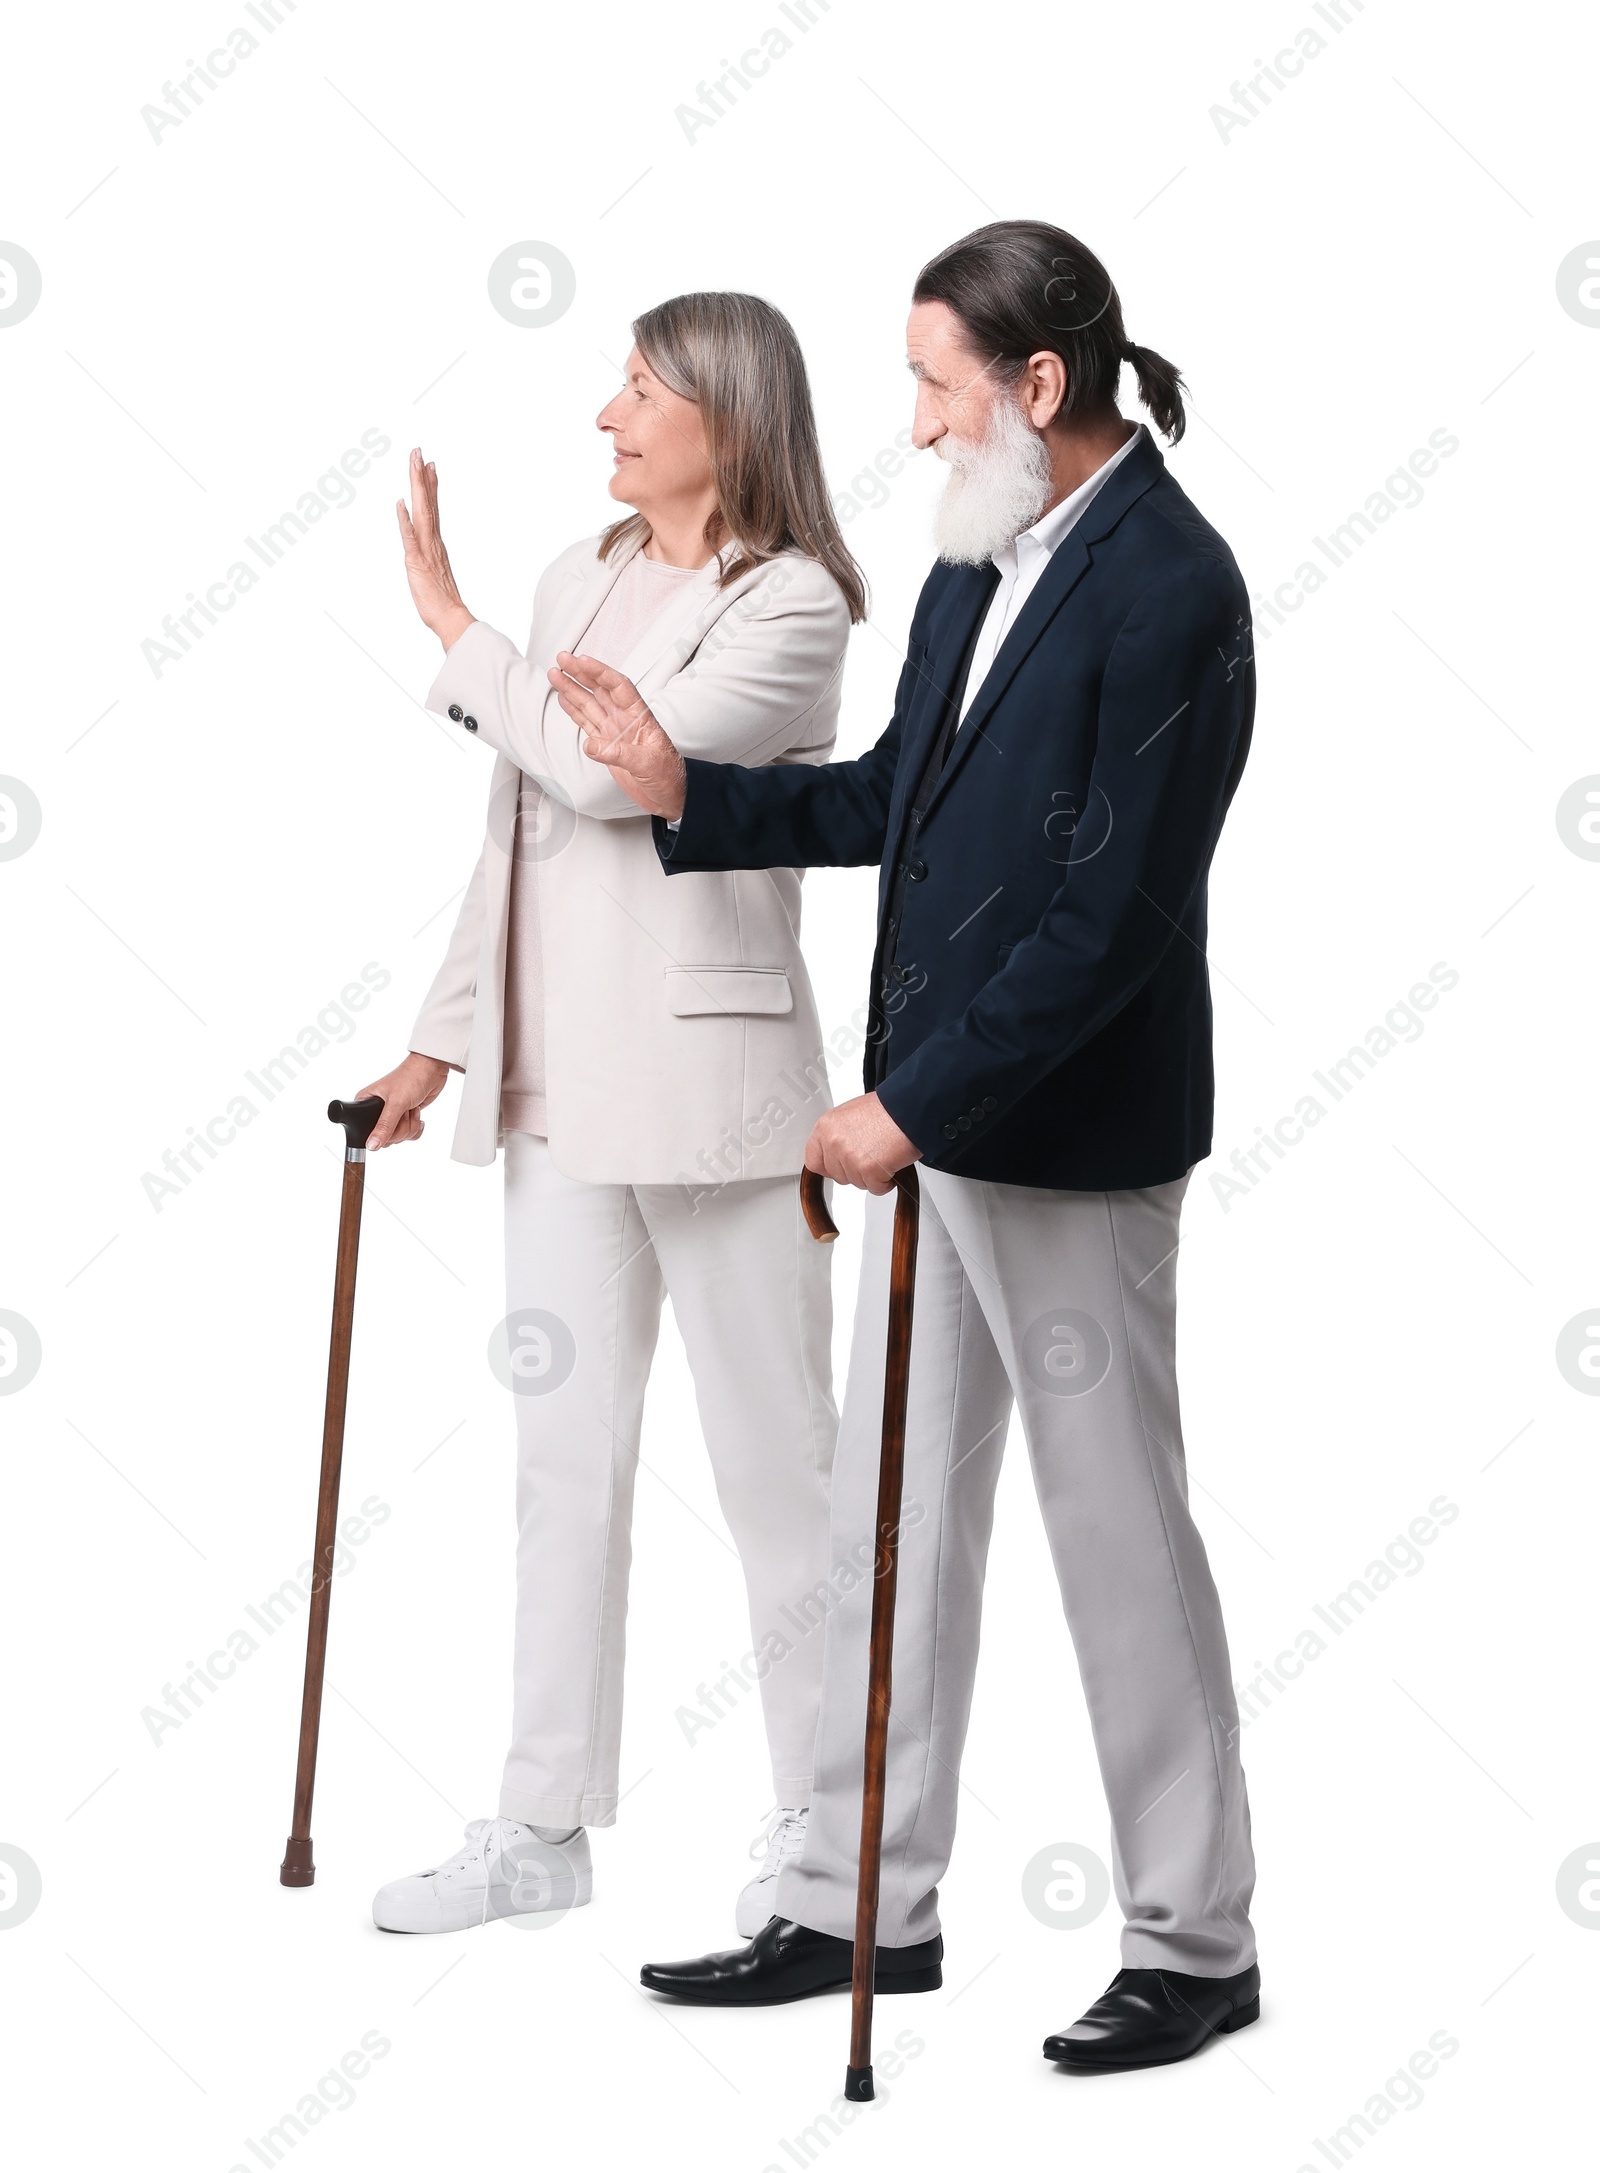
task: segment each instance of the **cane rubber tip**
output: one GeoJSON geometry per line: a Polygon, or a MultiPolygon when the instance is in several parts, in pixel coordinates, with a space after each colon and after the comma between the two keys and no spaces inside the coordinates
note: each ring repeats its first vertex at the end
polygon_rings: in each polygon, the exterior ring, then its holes
{"type": "Polygon", "coordinates": [[[873,2068],[869,2065],[864,2067],[848,2067],[844,2095],[847,2101],[860,2102],[874,2100],[873,2068]]]}
{"type": "Polygon", "coordinates": [[[286,1887],[310,1887],[314,1882],[315,1874],[311,1840],[290,1838],[286,1844],[286,1853],[280,1868],[280,1884],[286,1887]]]}

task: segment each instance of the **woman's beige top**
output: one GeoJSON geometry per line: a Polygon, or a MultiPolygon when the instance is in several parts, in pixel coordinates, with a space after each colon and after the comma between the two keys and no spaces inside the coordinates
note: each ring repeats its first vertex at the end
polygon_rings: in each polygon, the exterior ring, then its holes
{"type": "MultiPolygon", "coordinates": [[[[501,1126],[545,1136],[548,1125],[545,1095],[543,989],[537,883],[531,879],[527,862],[539,849],[537,825],[545,809],[524,778],[512,860],[506,977],[506,1050],[501,1092],[501,1126]]],[[[641,551],[631,558],[605,597],[580,642],[581,653],[619,669],[649,627],[698,571],[652,560],[641,551]]]]}

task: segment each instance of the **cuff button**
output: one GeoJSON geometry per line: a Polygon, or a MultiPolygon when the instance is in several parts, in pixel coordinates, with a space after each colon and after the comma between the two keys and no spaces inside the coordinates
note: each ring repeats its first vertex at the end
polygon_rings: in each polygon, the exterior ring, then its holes
{"type": "Polygon", "coordinates": [[[463,719],[464,712],[459,704],[451,704],[447,712],[450,721],[460,723],[463,719]]]}
{"type": "Polygon", "coordinates": [[[958,1127],[954,1124],[945,1124],[942,1128],[942,1133],[947,1139],[954,1140],[958,1135],[958,1127]]]}
{"type": "Polygon", "coordinates": [[[464,717],[462,721],[465,729],[471,732],[476,732],[479,728],[477,719],[469,715],[464,717]]]}

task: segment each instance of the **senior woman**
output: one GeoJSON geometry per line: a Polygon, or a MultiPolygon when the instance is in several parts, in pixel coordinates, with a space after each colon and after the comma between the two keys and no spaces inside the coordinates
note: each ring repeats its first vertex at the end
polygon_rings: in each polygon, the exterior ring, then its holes
{"type": "Polygon", "coordinates": [[[664,883],[647,818],[584,750],[549,678],[606,664],[625,673],[686,750],[747,765],[828,760],[849,626],[865,614],[863,581],[840,536],[824,484],[804,360],[786,318],[754,296],[705,292],[669,300],[635,321],[623,388],[597,417],[614,457],[609,492],[633,513],[559,555],[538,584],[526,654],[465,608],[439,535],[435,467],[411,454],[411,510],[397,508],[412,598],[447,652],[427,704],[495,754],[485,841],[450,944],[399,1066],[364,1089],[385,1102],[371,1147],[416,1139],[451,1069],[465,1072],[453,1158],[488,1165],[504,1142],[509,1376],[516,1393],[518,1542],[512,1736],[496,1818],[475,1822],[456,1856],[379,1891],[373,1918],[389,1931],[439,1931],[586,1903],[592,1886],[587,1829],[616,1819],[630,1520],[644,1393],[665,1294],[684,1340],[719,1498],[745,1570],[752,1642],[743,1677],[759,1679],[776,1803],[765,1864],[738,1896],[737,1929],[748,1937],[767,1920],[779,1865],[803,1843],[824,1638],[800,1631],[827,1572],[827,1487],[834,1441],[827,1254],[802,1228],[796,1179],[809,1126],[828,1098],[817,1015],[799,947],[798,873],[707,873],[664,883]]]}

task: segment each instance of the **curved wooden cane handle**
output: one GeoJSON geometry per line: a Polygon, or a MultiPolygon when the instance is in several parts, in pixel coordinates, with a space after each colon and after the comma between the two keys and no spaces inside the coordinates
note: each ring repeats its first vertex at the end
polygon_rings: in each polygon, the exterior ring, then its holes
{"type": "Polygon", "coordinates": [[[811,1235],[820,1243],[831,1243],[838,1237],[839,1231],[827,1207],[822,1176],[809,1168],[804,1168],[800,1176],[800,1195],[802,1210],[811,1235]]]}

